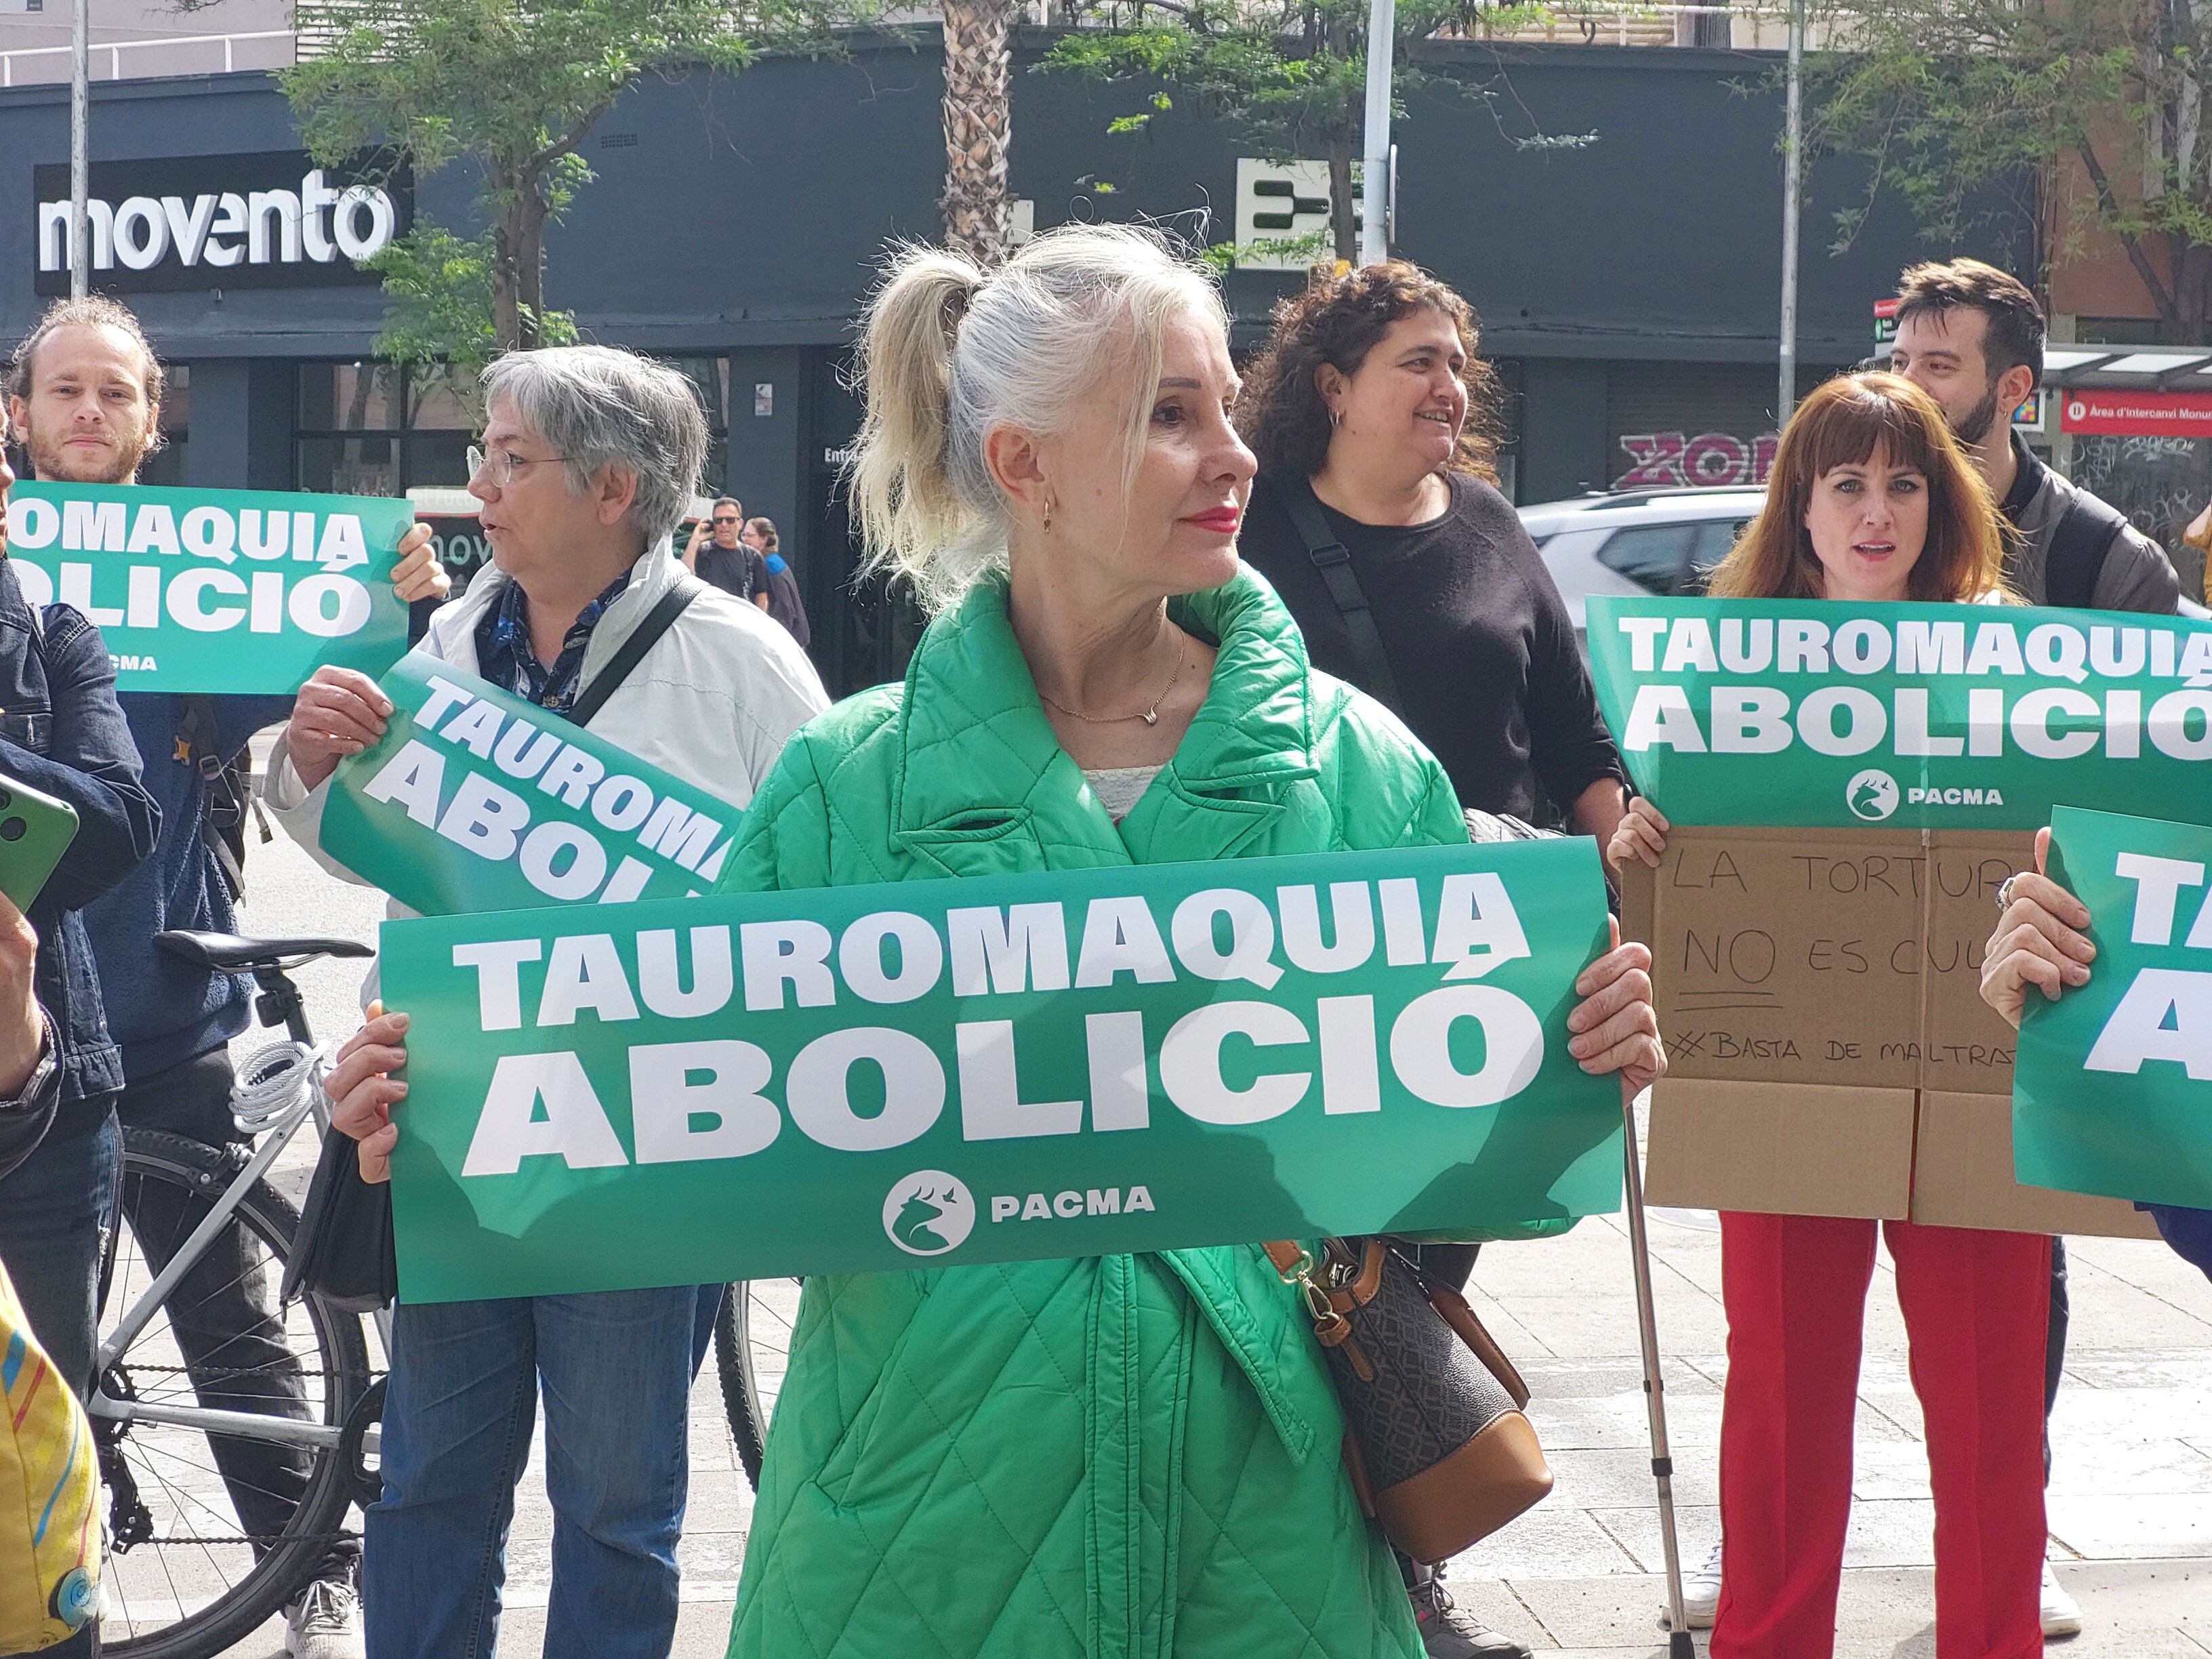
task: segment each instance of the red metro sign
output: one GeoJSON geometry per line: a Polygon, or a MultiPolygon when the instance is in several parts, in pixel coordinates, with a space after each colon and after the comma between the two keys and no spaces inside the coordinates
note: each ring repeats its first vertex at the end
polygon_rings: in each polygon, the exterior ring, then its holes
{"type": "Polygon", "coordinates": [[[2148,391],[2069,389],[2059,393],[2062,430],[2070,434],[2212,439],[2212,393],[2148,391]]]}

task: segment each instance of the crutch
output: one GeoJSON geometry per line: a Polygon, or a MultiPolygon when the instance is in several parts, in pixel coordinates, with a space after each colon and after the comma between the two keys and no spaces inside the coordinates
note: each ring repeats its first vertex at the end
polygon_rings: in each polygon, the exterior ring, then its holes
{"type": "Polygon", "coordinates": [[[1694,1639],[1687,1626],[1672,1489],[1672,1473],[1656,1322],[1655,1305],[1633,1101],[1624,1093],[1625,1194],[1637,1294],[1640,1343],[1652,1455],[1651,1467],[1656,1486],[1668,1590],[1669,1659],[1695,1659],[1694,1639]]]}

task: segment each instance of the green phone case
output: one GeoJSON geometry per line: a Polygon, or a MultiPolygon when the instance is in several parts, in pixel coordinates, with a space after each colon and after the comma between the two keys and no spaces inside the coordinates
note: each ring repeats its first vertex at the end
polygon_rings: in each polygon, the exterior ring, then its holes
{"type": "Polygon", "coordinates": [[[80,826],[77,814],[72,806],[0,772],[0,890],[21,910],[27,912],[70,845],[80,826]]]}

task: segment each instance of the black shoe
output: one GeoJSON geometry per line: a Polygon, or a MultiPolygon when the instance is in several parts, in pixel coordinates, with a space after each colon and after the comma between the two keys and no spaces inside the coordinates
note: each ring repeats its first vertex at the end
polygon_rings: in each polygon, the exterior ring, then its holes
{"type": "Polygon", "coordinates": [[[1489,1629],[1456,1607],[1437,1577],[1408,1590],[1428,1659],[1534,1659],[1529,1650],[1510,1638],[1489,1629]]]}

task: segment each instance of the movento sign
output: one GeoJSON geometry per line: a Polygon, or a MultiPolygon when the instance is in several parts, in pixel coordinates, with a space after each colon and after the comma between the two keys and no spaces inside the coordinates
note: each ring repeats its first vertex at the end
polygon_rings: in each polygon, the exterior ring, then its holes
{"type": "MultiPolygon", "coordinates": [[[[361,263],[408,228],[411,219],[411,180],[404,172],[372,167],[323,169],[301,151],[98,162],[89,169],[88,219],[91,266],[96,287],[118,292],[367,283],[377,280],[361,263]]],[[[70,177],[66,165],[33,168],[38,294],[56,296],[68,292],[71,249],[70,177]]]]}

